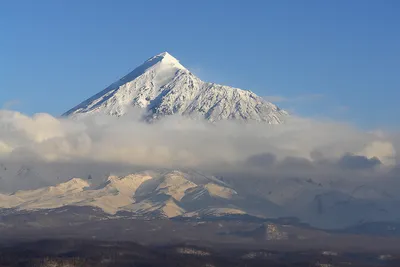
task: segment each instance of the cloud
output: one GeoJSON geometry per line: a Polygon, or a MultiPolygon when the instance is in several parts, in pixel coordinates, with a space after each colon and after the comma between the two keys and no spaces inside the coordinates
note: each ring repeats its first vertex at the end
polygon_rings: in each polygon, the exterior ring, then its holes
{"type": "Polygon", "coordinates": [[[276,158],[275,155],[268,153],[262,153],[264,154],[253,155],[251,156],[246,160],[247,162],[250,166],[254,166],[263,167],[270,166],[276,162],[276,158]]]}
{"type": "Polygon", "coordinates": [[[344,156],[338,161],[338,165],[343,168],[348,169],[370,169],[375,167],[381,164],[381,162],[378,158],[374,157],[372,158],[368,158],[364,156],[355,155],[348,154],[344,156]]]}
{"type": "Polygon", "coordinates": [[[2,147],[8,147],[11,157],[19,153],[33,153],[38,158],[49,161],[66,160],[77,158],[84,158],[107,162],[116,162],[164,165],[174,165],[193,166],[216,162],[233,162],[246,159],[253,154],[268,153],[279,159],[291,156],[304,158],[312,160],[312,156],[316,153],[325,158],[337,158],[346,153],[360,154],[370,158],[375,156],[384,159],[394,157],[395,149],[391,143],[371,133],[364,133],[348,125],[331,122],[320,122],[312,120],[292,117],[285,125],[267,125],[257,123],[242,125],[227,121],[212,125],[206,122],[189,120],[181,117],[169,117],[155,123],[150,124],[136,120],[134,116],[116,119],[111,117],[78,120],[58,119],[46,114],[36,114],[30,117],[17,112],[7,111],[0,111],[0,128],[2,147]]]}
{"type": "Polygon", "coordinates": [[[372,158],[375,157],[379,158],[382,162],[388,165],[392,165],[395,164],[396,151],[392,143],[385,141],[375,141],[366,145],[363,149],[363,150],[357,154],[362,155],[368,158],[372,158]]]}
{"type": "Polygon", "coordinates": [[[364,132],[346,124],[293,117],[284,125],[269,125],[257,123],[239,124],[229,121],[214,124],[172,116],[151,124],[139,121],[140,115],[117,118],[111,117],[96,117],[77,120],[62,118],[56,118],[44,113],[28,116],[18,112],[2,110],[0,114],[0,162],[10,164],[33,166],[42,166],[39,172],[22,181],[13,178],[18,171],[6,177],[8,187],[35,185],[41,180],[47,183],[57,182],[56,177],[66,178],[81,174],[85,177],[102,169],[104,173],[119,170],[174,168],[188,168],[214,172],[246,172],[243,177],[254,175],[265,177],[284,177],[301,176],[324,177],[328,175],[339,177],[346,176],[343,172],[365,170],[381,166],[388,166],[396,164],[397,135],[364,132]]]}
{"type": "Polygon", "coordinates": [[[12,148],[3,142],[0,142],[0,155],[2,155],[10,153],[12,150],[12,148]]]}

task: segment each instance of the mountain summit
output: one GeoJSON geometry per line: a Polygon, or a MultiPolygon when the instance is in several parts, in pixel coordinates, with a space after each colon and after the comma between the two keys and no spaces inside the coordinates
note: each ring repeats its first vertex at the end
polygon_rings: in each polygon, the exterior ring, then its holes
{"type": "Polygon", "coordinates": [[[131,107],[139,107],[145,110],[145,120],[154,120],[169,115],[178,114],[194,118],[203,118],[212,122],[229,119],[245,121],[258,121],[273,124],[280,124],[288,114],[284,111],[250,91],[212,83],[204,82],[187,70],[178,60],[168,53],[164,52],[149,59],[131,72],[99,93],[66,112],[63,116],[77,117],[92,114],[104,114],[116,116],[121,116],[127,113],[131,107]]]}

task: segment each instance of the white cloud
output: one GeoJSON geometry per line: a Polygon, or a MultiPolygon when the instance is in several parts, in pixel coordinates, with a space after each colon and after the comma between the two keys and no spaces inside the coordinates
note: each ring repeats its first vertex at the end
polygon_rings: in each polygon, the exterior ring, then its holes
{"type": "Polygon", "coordinates": [[[47,114],[38,114],[30,116],[10,111],[0,111],[0,191],[34,187],[53,184],[72,177],[86,177],[91,174],[96,177],[104,177],[108,173],[126,173],[138,169],[157,169],[161,168],[174,169],[193,169],[215,173],[229,173],[244,180],[255,175],[264,179],[283,177],[304,177],[316,179],[330,178],[358,180],[381,178],[383,170],[393,169],[392,164],[396,164],[396,152],[400,145],[399,134],[379,132],[363,132],[347,124],[292,117],[283,125],[269,125],[258,123],[240,124],[228,121],[211,124],[206,122],[189,120],[182,117],[170,116],[158,122],[150,124],[139,121],[140,116],[119,117],[99,117],[76,120],[55,118],[47,114]],[[24,179],[19,176],[19,168],[31,170],[24,179]],[[380,166],[374,157],[391,166],[380,166]],[[3,171],[3,163],[7,171],[3,171]],[[354,158],[350,155],[360,155],[354,158]],[[377,168],[380,172],[375,174],[377,168]]]}
{"type": "Polygon", "coordinates": [[[362,151],[357,154],[362,155],[368,158],[376,157],[381,160],[384,164],[389,165],[394,165],[395,163],[396,152],[392,143],[385,141],[373,141],[365,146],[365,147],[362,151]]]}
{"type": "Polygon", "coordinates": [[[294,117],[285,125],[266,125],[257,123],[242,125],[231,122],[224,122],[214,125],[204,122],[187,120],[181,117],[169,117],[157,123],[149,124],[141,122],[130,117],[114,118],[103,118],[107,123],[89,119],[78,121],[55,118],[47,114],[37,114],[31,117],[13,111],[0,111],[0,133],[3,153],[15,159],[22,156],[32,155],[47,161],[65,161],[78,159],[105,162],[114,162],[165,167],[171,166],[194,167],[207,164],[226,163],[232,164],[242,161],[255,154],[271,153],[281,159],[290,156],[300,157],[310,159],[317,153],[321,157],[329,159],[338,158],[347,153],[360,153],[368,157],[376,156],[385,162],[390,158],[394,158],[395,150],[390,141],[371,133],[362,132],[348,125],[331,122],[324,122],[294,117]]]}
{"type": "Polygon", "coordinates": [[[0,155],[10,154],[8,153],[12,152],[12,148],[8,145],[5,143],[1,141],[0,142],[0,155]]]}

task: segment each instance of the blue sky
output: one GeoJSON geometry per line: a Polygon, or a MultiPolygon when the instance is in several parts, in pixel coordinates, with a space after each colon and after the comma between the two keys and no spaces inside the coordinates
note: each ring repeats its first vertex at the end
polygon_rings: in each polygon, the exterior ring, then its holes
{"type": "Polygon", "coordinates": [[[242,1],[228,0],[179,1],[81,0],[15,0],[0,2],[0,105],[30,114],[42,112],[58,115],[104,88],[134,68],[148,58],[167,50],[202,79],[251,90],[276,102],[282,107],[304,116],[330,118],[356,124],[364,128],[399,128],[400,66],[400,1],[394,0],[284,1],[242,1]]]}

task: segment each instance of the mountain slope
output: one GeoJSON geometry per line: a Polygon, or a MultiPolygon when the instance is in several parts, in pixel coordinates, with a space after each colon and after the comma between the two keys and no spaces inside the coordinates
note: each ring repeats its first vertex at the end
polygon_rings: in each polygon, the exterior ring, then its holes
{"type": "Polygon", "coordinates": [[[8,209],[27,210],[54,209],[66,206],[86,206],[100,208],[105,212],[111,214],[115,214],[121,211],[131,212],[138,216],[150,216],[173,217],[181,215],[185,213],[194,211],[194,207],[200,207],[205,208],[209,206],[224,208],[226,204],[217,202],[211,203],[199,199],[199,203],[192,205],[185,205],[186,211],[183,207],[184,203],[181,200],[193,190],[195,191],[206,190],[216,198],[224,199],[230,196],[232,189],[214,184],[214,177],[205,178],[202,182],[189,174],[176,171],[150,174],[146,172],[132,174],[120,177],[114,176],[109,176],[107,180],[99,186],[94,188],[85,180],[78,178],[74,178],[64,183],[56,185],[33,190],[21,190],[9,195],[4,194],[0,194],[0,208],[8,209]]]}
{"type": "Polygon", "coordinates": [[[221,120],[232,119],[244,121],[258,121],[273,124],[282,123],[288,114],[273,104],[266,101],[252,92],[231,87],[202,81],[180,64],[178,60],[166,52],[164,52],[151,58],[130,73],[97,94],[68,111],[63,116],[76,117],[93,114],[104,114],[116,116],[126,115],[132,107],[143,108],[145,120],[152,120],[169,115],[178,114],[194,118],[203,118],[212,122],[221,120]]]}
{"type": "Polygon", "coordinates": [[[355,194],[346,188],[331,186],[327,183],[316,184],[305,178],[289,178],[266,182],[264,189],[261,184],[254,185],[249,178],[238,179],[244,183],[238,184],[225,177],[224,182],[215,177],[201,174],[196,172],[168,171],[146,171],[122,176],[109,176],[106,180],[96,184],[89,184],[86,180],[75,178],[60,184],[32,190],[21,190],[11,194],[0,194],[0,215],[17,211],[23,211],[27,214],[37,210],[52,210],[63,209],[72,211],[76,209],[89,208],[107,213],[110,218],[121,216],[140,218],[163,218],[180,217],[185,218],[239,216],[249,215],[253,217],[270,218],[297,218],[301,221],[320,228],[343,228],[362,223],[383,222],[400,222],[400,215],[398,208],[400,201],[400,196],[386,194],[386,188],[374,183],[366,186],[355,194]],[[261,187],[262,191],[254,190],[261,187]]]}

